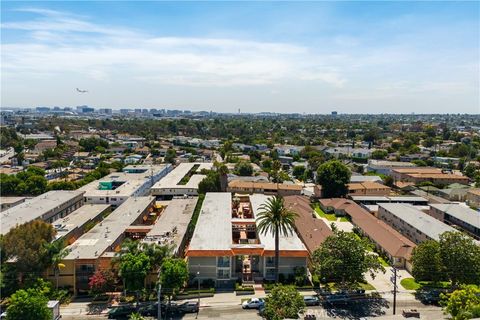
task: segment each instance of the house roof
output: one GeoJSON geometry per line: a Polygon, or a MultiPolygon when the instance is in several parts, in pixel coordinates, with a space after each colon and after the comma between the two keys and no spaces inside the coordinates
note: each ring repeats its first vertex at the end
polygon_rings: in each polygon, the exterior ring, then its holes
{"type": "Polygon", "coordinates": [[[314,217],[314,210],[311,208],[309,199],[304,196],[286,196],[284,198],[286,207],[298,214],[295,220],[295,225],[297,232],[310,253],[313,253],[324,241],[327,237],[333,234],[331,230],[323,220],[314,217]]]}
{"type": "Polygon", "coordinates": [[[338,198],[336,199],[322,199],[325,205],[334,207],[336,209],[341,209],[352,218],[352,223],[361,229],[366,235],[380,246],[393,257],[400,257],[408,260],[411,258],[412,250],[416,245],[407,238],[402,235],[383,221],[378,219],[357,204],[350,200],[338,198]]]}

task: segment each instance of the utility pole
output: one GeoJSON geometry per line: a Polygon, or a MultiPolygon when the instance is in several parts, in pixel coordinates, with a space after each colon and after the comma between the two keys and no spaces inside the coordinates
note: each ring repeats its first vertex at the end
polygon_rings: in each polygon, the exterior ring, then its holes
{"type": "Polygon", "coordinates": [[[197,276],[198,290],[198,306],[196,318],[197,319],[198,317],[200,305],[200,277],[199,279],[200,273],[200,265],[197,267],[199,268],[197,272],[197,276]]]}
{"type": "Polygon", "coordinates": [[[393,273],[390,279],[394,287],[393,294],[393,315],[397,314],[396,313],[396,303],[397,285],[397,271],[396,267],[393,267],[392,269],[392,273],[393,273]]]}
{"type": "MultiPolygon", "coordinates": [[[[158,300],[157,320],[161,320],[161,283],[159,280],[158,294],[157,292],[158,300]]],[[[159,279],[160,281],[160,276],[159,279]]]]}

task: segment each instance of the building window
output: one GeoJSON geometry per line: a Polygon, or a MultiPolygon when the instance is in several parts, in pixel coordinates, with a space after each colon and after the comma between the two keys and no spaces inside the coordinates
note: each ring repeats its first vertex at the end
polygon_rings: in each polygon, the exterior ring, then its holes
{"type": "Polygon", "coordinates": [[[275,278],[275,269],[273,268],[267,268],[265,272],[265,278],[270,279],[275,278]]]}
{"type": "Polygon", "coordinates": [[[230,266],[230,257],[226,256],[222,257],[217,257],[217,267],[222,268],[229,268],[230,266]]]}
{"type": "Polygon", "coordinates": [[[275,258],[273,257],[266,257],[266,267],[274,267],[275,262],[275,258]]]}
{"type": "Polygon", "coordinates": [[[217,279],[229,279],[230,277],[230,270],[228,269],[218,269],[217,272],[217,279]]]}

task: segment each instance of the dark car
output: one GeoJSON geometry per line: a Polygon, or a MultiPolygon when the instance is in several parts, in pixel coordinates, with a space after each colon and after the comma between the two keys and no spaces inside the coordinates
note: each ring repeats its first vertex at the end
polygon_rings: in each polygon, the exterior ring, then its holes
{"type": "Polygon", "coordinates": [[[303,298],[306,306],[316,306],[320,304],[320,301],[318,297],[316,296],[304,296],[303,298]]]}
{"type": "Polygon", "coordinates": [[[325,296],[325,300],[324,300],[326,303],[334,305],[339,304],[344,304],[348,303],[350,299],[348,295],[344,293],[336,293],[334,294],[333,294],[325,296]]]}
{"type": "Polygon", "coordinates": [[[112,308],[108,313],[108,319],[127,319],[129,315],[135,312],[135,307],[130,305],[123,305],[125,306],[120,306],[112,308]]]}
{"type": "MultiPolygon", "coordinates": [[[[156,304],[151,304],[145,305],[140,307],[138,311],[142,316],[155,316],[155,318],[158,314],[158,303],[154,303],[156,304]]],[[[164,310],[164,304],[162,304],[162,310],[164,310]]]]}
{"type": "Polygon", "coordinates": [[[178,308],[180,312],[189,313],[194,313],[199,311],[199,303],[196,301],[189,301],[179,305],[178,308]]]}

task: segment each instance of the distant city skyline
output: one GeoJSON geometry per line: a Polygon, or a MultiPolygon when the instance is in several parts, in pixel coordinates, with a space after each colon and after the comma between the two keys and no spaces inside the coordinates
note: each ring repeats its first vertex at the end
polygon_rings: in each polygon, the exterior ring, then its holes
{"type": "Polygon", "coordinates": [[[278,112],[283,113],[413,113],[480,113],[480,3],[476,1],[452,2],[220,2],[37,2],[2,2],[1,14],[2,28],[1,107],[70,106],[86,105],[98,108],[157,108],[238,113],[278,112]]]}

